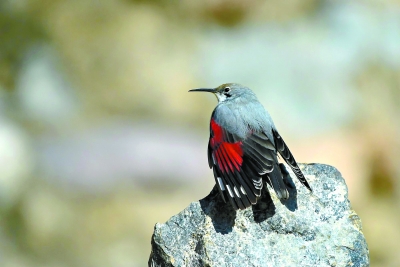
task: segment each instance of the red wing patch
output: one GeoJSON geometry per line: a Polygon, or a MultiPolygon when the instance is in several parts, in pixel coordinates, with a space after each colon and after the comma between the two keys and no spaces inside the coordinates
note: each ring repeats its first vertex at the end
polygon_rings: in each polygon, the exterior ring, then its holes
{"type": "Polygon", "coordinates": [[[231,203],[234,209],[243,209],[257,203],[257,198],[260,197],[263,186],[262,175],[273,171],[273,165],[276,160],[276,156],[275,147],[263,132],[256,132],[250,129],[245,138],[241,139],[237,136],[221,127],[212,116],[210,124],[210,131],[211,131],[208,149],[208,159],[210,168],[213,168],[214,176],[220,192],[224,201],[226,196],[231,203]]]}
{"type": "Polygon", "coordinates": [[[221,171],[225,173],[227,172],[231,172],[233,173],[235,169],[239,172],[243,162],[243,158],[242,142],[240,141],[233,143],[227,142],[224,139],[224,131],[212,118],[211,123],[211,128],[213,135],[210,140],[210,144],[212,149],[212,155],[221,171]]]}

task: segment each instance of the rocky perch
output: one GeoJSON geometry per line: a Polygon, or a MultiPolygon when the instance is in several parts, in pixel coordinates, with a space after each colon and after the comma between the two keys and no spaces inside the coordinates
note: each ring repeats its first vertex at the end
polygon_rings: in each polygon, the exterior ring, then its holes
{"type": "Polygon", "coordinates": [[[271,188],[263,191],[262,199],[258,204],[245,210],[234,211],[229,203],[223,202],[216,188],[205,198],[197,202],[193,202],[184,210],[171,218],[164,224],[156,223],[151,243],[152,249],[148,265],[153,267],[164,266],[216,266],[220,267],[227,266],[320,266],[369,266],[369,253],[366,241],[363,235],[360,217],[351,209],[348,197],[348,191],[344,180],[338,170],[331,166],[319,164],[300,164],[301,168],[313,189],[313,193],[309,192],[295,177],[293,173],[289,171],[290,177],[286,178],[289,186],[290,199],[283,201],[278,199],[271,188]]]}

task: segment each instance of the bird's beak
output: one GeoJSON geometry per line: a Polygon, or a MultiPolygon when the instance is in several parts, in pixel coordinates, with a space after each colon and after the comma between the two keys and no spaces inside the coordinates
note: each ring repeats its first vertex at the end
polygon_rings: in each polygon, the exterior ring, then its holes
{"type": "Polygon", "coordinates": [[[190,92],[205,92],[216,93],[216,89],[210,88],[197,88],[199,89],[194,89],[187,91],[190,92]]]}

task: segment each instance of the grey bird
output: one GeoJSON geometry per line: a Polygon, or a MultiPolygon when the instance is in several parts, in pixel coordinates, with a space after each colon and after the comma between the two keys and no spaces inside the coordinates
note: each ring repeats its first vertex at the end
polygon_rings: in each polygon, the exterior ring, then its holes
{"type": "Polygon", "coordinates": [[[289,194],[284,181],[284,175],[288,173],[284,165],[279,163],[277,156],[280,155],[291,168],[301,183],[311,191],[312,190],[288,147],[278,132],[271,117],[259,101],[251,89],[236,83],[227,83],[211,89],[207,88],[192,89],[188,92],[209,92],[215,94],[218,100],[218,104],[212,113],[210,124],[210,136],[208,146],[208,162],[213,171],[217,187],[224,201],[228,199],[235,210],[249,207],[256,204],[259,197],[265,181],[274,189],[278,198],[287,199],[289,194]]]}

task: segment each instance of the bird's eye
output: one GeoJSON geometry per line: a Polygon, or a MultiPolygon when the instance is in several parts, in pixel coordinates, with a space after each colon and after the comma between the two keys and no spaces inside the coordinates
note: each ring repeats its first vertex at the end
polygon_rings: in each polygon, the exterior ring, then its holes
{"type": "Polygon", "coordinates": [[[225,93],[231,92],[229,91],[231,90],[230,87],[225,87],[224,90],[225,93]]]}

